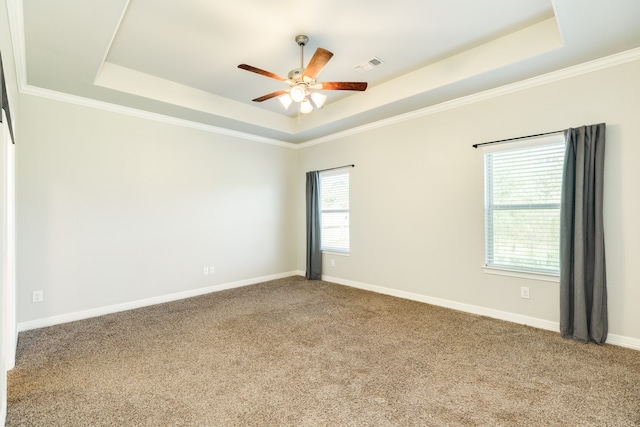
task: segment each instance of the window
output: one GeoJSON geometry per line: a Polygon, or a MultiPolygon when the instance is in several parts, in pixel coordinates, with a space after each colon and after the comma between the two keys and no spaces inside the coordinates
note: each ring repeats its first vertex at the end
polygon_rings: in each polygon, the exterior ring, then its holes
{"type": "Polygon", "coordinates": [[[509,144],[508,148],[485,152],[485,262],[487,267],[510,269],[558,275],[559,271],[560,202],[565,145],[563,137],[554,136],[551,144],[548,137],[544,143],[531,144],[514,148],[514,144],[509,144]]]}
{"type": "Polygon", "coordinates": [[[320,173],[320,201],[321,223],[321,249],[327,251],[348,252],[350,248],[349,235],[349,172],[342,170],[340,171],[329,171],[320,173]]]}

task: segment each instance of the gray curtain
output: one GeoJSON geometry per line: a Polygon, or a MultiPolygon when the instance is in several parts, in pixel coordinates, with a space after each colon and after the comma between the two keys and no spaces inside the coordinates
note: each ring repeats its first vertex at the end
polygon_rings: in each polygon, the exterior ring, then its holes
{"type": "Polygon", "coordinates": [[[571,338],[583,342],[593,341],[601,345],[605,342],[608,330],[605,255],[603,223],[603,174],[605,147],[605,123],[565,130],[566,150],[563,175],[563,184],[561,201],[560,276],[560,333],[565,338],[571,338]]]}
{"type": "MultiPolygon", "coordinates": [[[[9,132],[10,133],[12,142],[15,144],[15,139],[13,133],[12,123],[7,94],[6,84],[4,76],[1,54],[0,55],[0,81],[1,89],[0,104],[0,108],[5,110],[5,114],[7,118],[7,124],[9,132]]],[[[0,114],[0,122],[2,122],[2,114],[0,114]]]]}
{"type": "Polygon", "coordinates": [[[307,237],[306,270],[306,278],[310,280],[321,280],[322,271],[321,236],[320,214],[319,199],[319,172],[315,171],[311,171],[306,173],[306,233],[307,237]]]}

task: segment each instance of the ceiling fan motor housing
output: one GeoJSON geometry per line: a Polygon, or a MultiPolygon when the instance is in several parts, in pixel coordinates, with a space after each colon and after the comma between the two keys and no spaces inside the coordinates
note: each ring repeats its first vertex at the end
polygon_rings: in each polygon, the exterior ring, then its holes
{"type": "Polygon", "coordinates": [[[304,68],[298,68],[291,70],[288,74],[288,79],[294,81],[298,81],[302,80],[303,74],[305,70],[304,68]]]}
{"type": "Polygon", "coordinates": [[[286,98],[281,96],[288,94],[290,99],[296,102],[308,101],[304,106],[301,104],[301,112],[305,113],[310,111],[303,111],[307,104],[311,106],[310,102],[318,108],[321,108],[326,97],[317,92],[312,92],[312,89],[319,90],[340,90],[363,91],[367,88],[367,82],[333,82],[317,83],[315,78],[331,58],[334,53],[322,48],[317,48],[305,69],[304,62],[304,48],[310,39],[304,35],[298,35],[295,39],[296,43],[300,46],[300,67],[289,71],[288,78],[245,64],[238,65],[239,68],[268,77],[287,83],[290,89],[284,90],[279,90],[252,100],[255,102],[262,102],[266,100],[278,97],[282,100],[286,98]],[[306,99],[311,97],[311,102],[306,99]]]}
{"type": "Polygon", "coordinates": [[[308,38],[306,35],[297,35],[295,39],[296,43],[301,46],[305,46],[307,44],[309,39],[308,38]]]}

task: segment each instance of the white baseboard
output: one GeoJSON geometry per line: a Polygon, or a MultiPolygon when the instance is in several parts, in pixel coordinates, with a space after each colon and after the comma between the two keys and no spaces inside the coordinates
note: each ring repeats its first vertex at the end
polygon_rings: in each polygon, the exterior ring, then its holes
{"type": "Polygon", "coordinates": [[[196,289],[134,301],[91,309],[24,322],[18,324],[18,332],[50,326],[124,311],[188,298],[229,289],[237,288],[277,279],[298,275],[299,271],[293,271],[248,279],[196,289]]]}
{"type": "MultiPolygon", "coordinates": [[[[128,310],[184,299],[219,291],[241,287],[292,276],[306,276],[304,271],[296,270],[288,272],[238,281],[161,296],[77,312],[24,322],[18,324],[18,332],[45,327],[128,310]]],[[[390,288],[323,275],[322,280],[338,284],[401,298],[425,303],[469,313],[480,315],[552,331],[559,332],[559,323],[546,320],[458,302],[390,288]]],[[[640,340],[620,335],[608,334],[607,344],[640,350],[640,340]]]]}
{"type": "Polygon", "coordinates": [[[614,345],[633,349],[640,350],[640,339],[637,339],[619,335],[612,334],[608,334],[607,337],[606,343],[614,345]]]}
{"type": "MultiPolygon", "coordinates": [[[[556,322],[488,308],[428,296],[380,286],[367,284],[359,282],[323,275],[322,280],[343,285],[387,295],[434,305],[474,314],[481,315],[493,318],[530,326],[550,331],[559,332],[559,322],[556,322]]],[[[633,338],[612,334],[608,334],[606,343],[609,344],[633,349],[640,350],[640,340],[633,338]]]]}

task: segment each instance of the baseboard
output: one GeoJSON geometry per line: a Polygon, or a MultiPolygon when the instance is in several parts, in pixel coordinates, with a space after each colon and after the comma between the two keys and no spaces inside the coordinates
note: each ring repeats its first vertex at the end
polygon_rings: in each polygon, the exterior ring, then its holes
{"type": "Polygon", "coordinates": [[[608,334],[607,337],[606,343],[614,345],[633,349],[640,350],[640,339],[637,339],[619,335],[612,334],[608,334]]]}
{"type": "MultiPolygon", "coordinates": [[[[542,319],[517,314],[458,302],[449,300],[431,297],[425,295],[374,285],[323,275],[321,280],[387,295],[434,305],[452,309],[473,314],[481,315],[497,319],[530,326],[541,329],[559,332],[559,323],[542,319]]],[[[640,340],[633,338],[612,334],[608,334],[606,343],[609,344],[633,349],[640,350],[640,340]]]]}
{"type": "Polygon", "coordinates": [[[18,332],[41,328],[74,321],[140,308],[153,305],[175,301],[219,291],[241,287],[292,276],[299,275],[297,270],[288,272],[265,276],[248,279],[196,289],[129,302],[86,310],[34,320],[26,322],[18,323],[18,332]]]}
{"type": "MultiPolygon", "coordinates": [[[[174,301],[229,289],[237,288],[277,279],[294,276],[304,276],[306,272],[299,270],[254,278],[166,295],[93,309],[24,322],[18,324],[18,332],[45,327],[128,310],[174,301]]],[[[401,298],[425,303],[465,312],[489,317],[557,332],[559,331],[559,323],[542,319],[487,308],[400,290],[329,276],[323,275],[322,279],[329,282],[401,298]]],[[[640,339],[637,339],[615,334],[608,334],[607,344],[640,350],[640,339]]]]}

